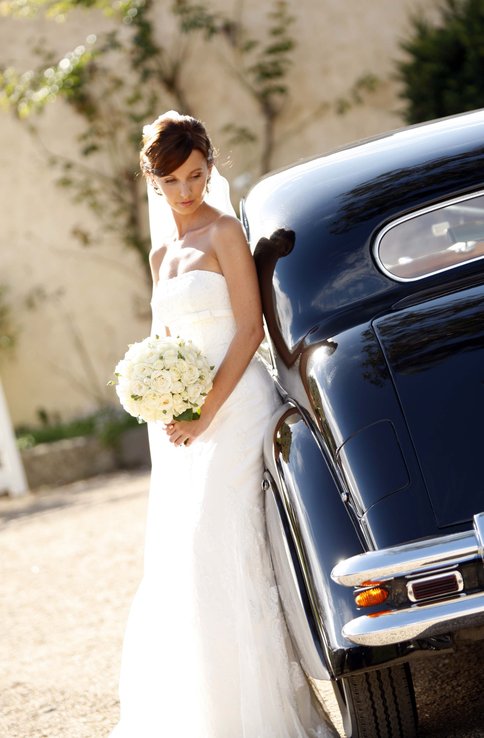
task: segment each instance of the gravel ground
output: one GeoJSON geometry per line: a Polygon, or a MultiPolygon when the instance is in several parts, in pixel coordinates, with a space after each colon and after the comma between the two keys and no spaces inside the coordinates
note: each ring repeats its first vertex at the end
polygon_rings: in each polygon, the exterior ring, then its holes
{"type": "MultiPolygon", "coordinates": [[[[12,499],[0,497],[0,552],[2,571],[0,582],[3,634],[0,656],[0,738],[105,738],[116,721],[118,713],[117,687],[122,639],[129,607],[141,574],[148,473],[116,474],[12,499]]],[[[420,716],[420,738],[484,738],[484,645],[471,643],[461,647],[455,655],[442,654],[418,663],[413,669],[420,716]]]]}
{"type": "Polygon", "coordinates": [[[130,603],[141,574],[143,537],[148,479],[147,473],[108,476],[16,499],[0,498],[1,533],[0,537],[2,622],[4,635],[1,652],[0,735],[6,738],[104,738],[116,722],[118,712],[117,687],[122,637],[130,603]]]}

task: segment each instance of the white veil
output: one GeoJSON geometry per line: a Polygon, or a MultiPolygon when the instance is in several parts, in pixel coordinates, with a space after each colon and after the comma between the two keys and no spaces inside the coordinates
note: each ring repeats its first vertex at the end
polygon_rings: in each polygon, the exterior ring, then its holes
{"type": "MultiPolygon", "coordinates": [[[[147,184],[150,232],[152,247],[155,248],[165,241],[170,239],[174,235],[175,223],[171,209],[163,196],[158,195],[148,180],[147,184]]],[[[226,214],[237,216],[231,202],[229,184],[225,177],[221,175],[215,166],[212,166],[209,188],[204,201],[226,214]]],[[[154,124],[161,119],[169,117],[175,119],[181,117],[176,111],[170,110],[155,120],[154,124]]],[[[153,124],[143,127],[143,134],[146,135],[153,124]]]]}

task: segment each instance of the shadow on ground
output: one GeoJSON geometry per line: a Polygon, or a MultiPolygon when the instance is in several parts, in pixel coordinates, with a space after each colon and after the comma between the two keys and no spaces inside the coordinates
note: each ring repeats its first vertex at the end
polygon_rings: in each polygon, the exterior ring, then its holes
{"type": "Polygon", "coordinates": [[[420,723],[419,738],[480,738],[484,736],[484,691],[482,687],[484,680],[484,641],[461,643],[454,653],[444,653],[415,663],[412,668],[420,723]]]}

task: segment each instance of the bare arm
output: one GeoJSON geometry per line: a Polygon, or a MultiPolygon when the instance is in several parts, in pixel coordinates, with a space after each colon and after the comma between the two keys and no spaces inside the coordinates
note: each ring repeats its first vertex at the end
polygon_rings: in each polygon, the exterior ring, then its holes
{"type": "Polygon", "coordinates": [[[246,241],[242,228],[236,220],[226,218],[217,224],[213,244],[215,252],[228,286],[231,304],[236,324],[236,332],[215,377],[213,387],[203,407],[203,415],[208,416],[210,423],[218,410],[234,389],[248,365],[263,338],[262,313],[258,283],[254,262],[246,241]]]}
{"type": "Polygon", "coordinates": [[[217,412],[238,383],[263,338],[262,313],[255,265],[240,223],[234,218],[226,216],[215,223],[212,243],[213,249],[227,283],[232,309],[236,324],[236,331],[214,379],[213,387],[207,397],[202,409],[200,420],[196,422],[175,422],[169,426],[168,431],[173,443],[182,443],[187,437],[192,440],[202,433],[210,424],[217,412]]]}

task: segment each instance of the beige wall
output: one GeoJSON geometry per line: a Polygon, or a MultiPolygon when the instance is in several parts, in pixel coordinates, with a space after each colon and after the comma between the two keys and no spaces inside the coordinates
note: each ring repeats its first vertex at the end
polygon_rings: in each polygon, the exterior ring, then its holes
{"type": "MultiPolygon", "coordinates": [[[[67,417],[93,409],[96,393],[113,400],[113,391],[105,386],[113,366],[130,341],[142,338],[149,330],[149,287],[135,257],[105,236],[97,244],[83,249],[72,236],[72,229],[78,225],[98,228],[90,212],[71,202],[67,193],[54,185],[55,173],[47,164],[45,153],[23,126],[6,113],[0,113],[0,194],[2,205],[2,227],[0,235],[0,284],[7,285],[20,337],[14,358],[0,366],[8,402],[15,423],[35,420],[38,408],[67,417]],[[26,307],[35,297],[36,307],[26,307]]],[[[393,63],[398,54],[398,42],[407,29],[409,11],[419,7],[435,7],[438,1],[340,0],[291,0],[298,43],[290,79],[294,94],[279,125],[274,167],[401,125],[393,63]],[[381,81],[376,92],[365,97],[365,103],[340,117],[330,108],[317,114],[322,104],[343,96],[363,72],[375,73],[381,81]]],[[[232,167],[224,172],[233,181],[235,202],[244,192],[245,183],[257,178],[257,150],[224,150],[221,129],[229,120],[250,125],[258,120],[254,105],[229,74],[224,58],[198,41],[193,41],[185,69],[185,87],[196,114],[205,120],[223,156],[232,158],[232,167]]],[[[59,56],[83,41],[86,35],[107,26],[107,20],[79,12],[75,21],[61,26],[49,22],[0,20],[0,61],[27,67],[33,56],[31,51],[37,39],[45,34],[59,51],[59,56]]],[[[64,103],[53,104],[38,121],[40,138],[52,151],[69,154],[79,123],[64,103]]],[[[264,21],[268,3],[244,2],[244,16],[256,31],[264,21]]],[[[159,32],[170,34],[170,28],[160,2],[159,32]]],[[[228,3],[219,0],[218,5],[227,11],[228,3]]]]}

